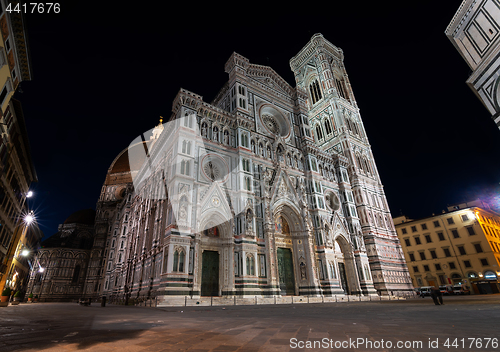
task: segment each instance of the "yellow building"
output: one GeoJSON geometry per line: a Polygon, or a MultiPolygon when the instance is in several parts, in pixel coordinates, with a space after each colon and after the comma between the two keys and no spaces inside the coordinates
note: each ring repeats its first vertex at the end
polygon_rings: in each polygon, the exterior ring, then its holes
{"type": "Polygon", "coordinates": [[[19,280],[14,281],[14,277],[18,277],[26,271],[26,265],[16,259],[20,247],[19,240],[24,241],[24,234],[23,217],[29,212],[26,202],[30,184],[37,181],[37,176],[31,159],[29,142],[23,114],[20,102],[12,98],[21,81],[30,80],[32,75],[26,36],[24,19],[22,13],[8,12],[2,7],[4,3],[0,3],[0,165],[0,291],[3,290],[6,281],[13,282],[18,286],[19,280]]]}
{"type": "Polygon", "coordinates": [[[475,206],[469,203],[447,208],[448,212],[431,217],[415,220],[409,219],[404,216],[393,218],[413,283],[414,287],[441,285],[463,284],[472,287],[471,293],[492,293],[499,292],[498,279],[500,275],[500,216],[493,211],[475,206]]]}

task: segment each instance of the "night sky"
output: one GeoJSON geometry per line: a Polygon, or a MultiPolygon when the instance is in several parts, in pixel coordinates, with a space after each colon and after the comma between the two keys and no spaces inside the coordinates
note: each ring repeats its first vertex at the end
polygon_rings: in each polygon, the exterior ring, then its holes
{"type": "Polygon", "coordinates": [[[133,7],[114,2],[110,4],[82,2],[62,3],[60,14],[30,14],[26,16],[33,72],[33,81],[22,83],[15,97],[22,102],[34,161],[39,181],[31,187],[37,194],[29,201],[46,236],[54,235],[58,225],[75,210],[95,207],[107,170],[114,159],[137,136],[155,126],[160,116],[170,118],[173,99],[181,87],[203,96],[209,103],[228,79],[223,66],[233,51],[247,57],[252,63],[270,66],[290,84],[296,86],[289,62],[315,33],[322,33],[325,38],[344,51],[346,67],[373,151],[393,216],[403,213],[415,219],[439,212],[449,204],[497,190],[500,180],[500,134],[489,113],[465,82],[472,71],[443,33],[460,5],[461,0],[387,3],[367,1],[338,5],[332,1],[328,8],[313,3],[303,3],[299,6],[288,5],[278,10],[256,3],[234,4],[222,11],[208,2],[201,6],[187,3],[181,8],[156,7],[151,3],[135,2],[133,7]]]}

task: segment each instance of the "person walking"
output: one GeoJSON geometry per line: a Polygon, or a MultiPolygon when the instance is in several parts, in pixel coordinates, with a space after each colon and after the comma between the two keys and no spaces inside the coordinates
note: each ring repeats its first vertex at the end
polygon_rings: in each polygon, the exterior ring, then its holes
{"type": "Polygon", "coordinates": [[[431,290],[431,298],[432,298],[435,305],[440,305],[444,304],[443,301],[441,292],[439,288],[440,287],[434,286],[431,290]]]}

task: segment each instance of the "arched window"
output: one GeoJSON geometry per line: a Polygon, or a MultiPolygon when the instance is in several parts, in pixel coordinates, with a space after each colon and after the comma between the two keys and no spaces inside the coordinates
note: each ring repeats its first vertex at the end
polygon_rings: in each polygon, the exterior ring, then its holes
{"type": "Polygon", "coordinates": [[[363,170],[363,168],[364,170],[363,165],[359,156],[359,155],[356,154],[356,161],[359,169],[363,170]]]}
{"type": "Polygon", "coordinates": [[[249,254],[246,258],[246,269],[247,275],[252,276],[256,275],[255,274],[255,259],[253,255],[249,254]]]}
{"type": "Polygon", "coordinates": [[[322,139],[323,139],[323,135],[321,130],[321,126],[318,124],[315,129],[316,129],[316,133],[318,140],[318,141],[322,139]]]}
{"type": "Polygon", "coordinates": [[[182,144],[182,153],[186,153],[187,146],[187,142],[185,139],[182,144]]]}
{"type": "Polygon", "coordinates": [[[80,265],[76,265],[74,271],[72,279],[72,283],[77,283],[79,278],[80,272],[80,265]]]}
{"type": "Polygon", "coordinates": [[[317,80],[314,80],[309,86],[309,90],[311,97],[312,105],[313,105],[321,99],[322,99],[322,96],[319,84],[317,80]]]}
{"type": "Polygon", "coordinates": [[[324,124],[327,136],[328,135],[332,133],[332,130],[330,122],[328,119],[325,119],[324,124]]]}
{"type": "Polygon", "coordinates": [[[250,177],[245,177],[245,190],[250,191],[251,191],[251,181],[250,177]]]}
{"type": "Polygon", "coordinates": [[[353,131],[350,119],[349,118],[345,118],[347,129],[348,127],[348,130],[352,132],[353,131]]]}
{"type": "Polygon", "coordinates": [[[181,169],[180,173],[184,175],[189,175],[190,173],[190,164],[189,160],[182,160],[181,163],[181,169]]]}
{"type": "Polygon", "coordinates": [[[344,79],[338,79],[336,78],[335,80],[339,96],[345,99],[348,99],[346,92],[347,92],[347,88],[346,90],[344,79]]]}
{"type": "Polygon", "coordinates": [[[181,249],[176,249],[174,253],[173,260],[173,272],[184,272],[185,252],[181,249]]]}
{"type": "Polygon", "coordinates": [[[249,148],[247,147],[249,147],[248,136],[246,133],[242,133],[241,136],[241,142],[242,146],[249,148]]]}
{"type": "Polygon", "coordinates": [[[368,162],[366,159],[366,158],[363,157],[362,160],[364,167],[365,171],[368,173],[372,173],[372,171],[368,162]]]}
{"type": "Polygon", "coordinates": [[[190,154],[191,150],[191,142],[190,140],[187,144],[186,154],[190,154]]]}

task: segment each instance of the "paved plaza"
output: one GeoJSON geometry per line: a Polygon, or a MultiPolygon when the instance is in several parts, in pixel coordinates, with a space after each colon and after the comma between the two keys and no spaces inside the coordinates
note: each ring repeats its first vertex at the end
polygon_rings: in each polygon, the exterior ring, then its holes
{"type": "Polygon", "coordinates": [[[445,297],[445,306],[435,306],[429,297],[403,301],[353,302],[314,304],[157,308],[109,305],[103,308],[98,305],[82,306],[72,303],[36,303],[0,308],[0,351],[189,351],[196,352],[221,351],[363,351],[500,351],[500,295],[445,297]],[[444,347],[447,340],[450,346],[444,347]]]}

